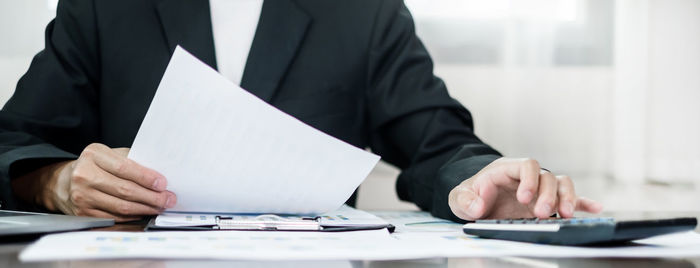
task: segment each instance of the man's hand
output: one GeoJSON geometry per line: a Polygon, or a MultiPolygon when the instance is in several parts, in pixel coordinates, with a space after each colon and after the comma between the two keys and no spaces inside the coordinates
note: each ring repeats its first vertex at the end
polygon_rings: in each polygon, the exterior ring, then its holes
{"type": "MultiPolygon", "coordinates": [[[[39,170],[29,175],[44,178],[32,180],[35,185],[24,187],[28,189],[38,188],[35,202],[42,204],[48,209],[55,211],[59,210],[69,215],[91,216],[105,218],[112,218],[118,221],[126,221],[139,219],[144,215],[151,215],[160,213],[163,209],[173,207],[176,202],[176,195],[166,190],[167,181],[164,176],[155,171],[142,166],[127,158],[129,148],[112,149],[102,144],[91,144],[85,148],[77,160],[62,162],[39,170]]],[[[17,178],[17,181],[28,181],[29,178],[17,178]]],[[[14,185],[15,191],[19,191],[18,186],[14,185]]]]}
{"type": "Polygon", "coordinates": [[[599,213],[603,207],[595,201],[577,196],[575,192],[572,180],[566,176],[556,176],[549,172],[541,169],[537,161],[530,159],[518,159],[500,158],[484,168],[474,176],[464,181],[449,193],[449,205],[453,213],[460,218],[467,220],[472,220],[486,218],[528,218],[533,217],[546,218],[557,212],[564,218],[573,217],[575,211],[583,211],[593,213],[599,213]]]}

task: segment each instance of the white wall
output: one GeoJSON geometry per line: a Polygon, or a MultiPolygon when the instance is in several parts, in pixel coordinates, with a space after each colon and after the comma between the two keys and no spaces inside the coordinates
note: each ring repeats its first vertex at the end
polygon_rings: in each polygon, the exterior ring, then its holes
{"type": "Polygon", "coordinates": [[[20,77],[28,68],[32,57],[43,48],[44,34],[44,29],[46,25],[55,15],[55,11],[50,1],[44,0],[23,0],[19,1],[11,0],[0,0],[0,41],[0,75],[0,104],[4,104],[11,95],[20,77]]]}
{"type": "Polygon", "coordinates": [[[700,121],[697,117],[700,113],[700,47],[700,1],[690,0],[617,0],[615,76],[613,133],[614,159],[612,171],[619,180],[632,181],[643,179],[664,182],[698,183],[699,178],[696,171],[700,163],[700,121]]]}
{"type": "Polygon", "coordinates": [[[567,173],[574,176],[587,177],[606,173],[609,161],[607,143],[608,132],[609,97],[612,76],[610,67],[574,67],[558,68],[548,67],[528,69],[511,69],[495,67],[454,65],[439,65],[435,72],[445,79],[452,95],[459,100],[470,109],[475,120],[475,132],[487,142],[509,157],[533,157],[540,160],[541,164],[555,171],[567,173]]]}
{"type": "Polygon", "coordinates": [[[647,140],[647,177],[654,180],[673,182],[674,181],[700,181],[700,174],[697,170],[700,166],[700,1],[694,0],[651,0],[649,19],[649,78],[647,140]]]}
{"type": "Polygon", "coordinates": [[[613,84],[612,50],[613,4],[607,0],[557,0],[515,1],[501,0],[493,2],[475,1],[444,1],[430,2],[409,0],[417,25],[417,30],[436,61],[436,73],[445,80],[452,95],[463,103],[474,114],[476,134],[509,157],[535,157],[548,169],[581,178],[606,177],[610,169],[611,95],[613,84]]]}
{"type": "Polygon", "coordinates": [[[695,170],[700,164],[700,36],[700,0],[549,0],[527,1],[503,0],[492,2],[446,0],[426,3],[419,0],[407,0],[413,10],[418,32],[436,59],[436,73],[445,79],[452,94],[474,113],[477,134],[509,156],[528,156],[538,158],[546,167],[581,178],[613,178],[625,181],[653,181],[696,183],[700,178],[695,170]],[[576,10],[571,12],[557,8],[551,9],[549,17],[533,7],[551,7],[563,4],[576,10]],[[478,16],[465,10],[478,9],[478,16]],[[464,52],[460,57],[459,49],[481,53],[464,52]],[[450,12],[435,12],[441,8],[450,12]]]}

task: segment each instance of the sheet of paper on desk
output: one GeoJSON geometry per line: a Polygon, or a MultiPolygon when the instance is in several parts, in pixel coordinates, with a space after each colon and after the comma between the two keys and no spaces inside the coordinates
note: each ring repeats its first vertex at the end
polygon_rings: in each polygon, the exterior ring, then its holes
{"type": "Polygon", "coordinates": [[[160,172],[168,179],[168,189],[177,195],[177,204],[171,211],[189,212],[318,214],[336,209],[342,205],[365,178],[378,161],[379,157],[319,131],[266,103],[228,80],[181,48],[177,47],[132,146],[129,157],[137,162],[160,172]]]}
{"type": "Polygon", "coordinates": [[[395,226],[395,232],[399,233],[408,232],[436,232],[461,233],[463,224],[461,224],[447,220],[434,217],[428,212],[422,211],[373,211],[372,213],[382,219],[395,226]]]}
{"type": "Polygon", "coordinates": [[[353,259],[381,259],[402,254],[399,249],[394,247],[396,243],[386,230],[374,230],[370,231],[340,232],[325,233],[321,232],[284,232],[238,231],[158,232],[141,233],[135,232],[79,232],[48,235],[26,248],[19,256],[22,261],[71,260],[76,259],[115,259],[138,258],[193,259],[277,260],[330,260],[353,259]]]}

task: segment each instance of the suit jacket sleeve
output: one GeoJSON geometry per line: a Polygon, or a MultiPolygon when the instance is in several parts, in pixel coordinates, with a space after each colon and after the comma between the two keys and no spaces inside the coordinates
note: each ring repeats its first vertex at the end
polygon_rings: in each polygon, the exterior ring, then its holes
{"type": "Polygon", "coordinates": [[[396,185],[397,193],[401,199],[413,202],[422,209],[429,211],[435,216],[454,220],[458,220],[450,210],[447,201],[449,191],[462,181],[470,177],[494,160],[501,156],[498,152],[481,141],[474,135],[471,114],[459,103],[450,97],[442,80],[433,75],[433,63],[426,50],[416,35],[412,18],[402,1],[383,1],[383,6],[376,19],[375,29],[373,31],[369,59],[368,89],[366,98],[370,127],[370,145],[373,151],[381,155],[384,160],[402,169],[396,185]]]}
{"type": "Polygon", "coordinates": [[[19,209],[34,209],[30,204],[23,204],[14,198],[10,184],[11,180],[25,173],[56,161],[76,158],[88,141],[95,141],[98,135],[96,89],[99,73],[98,63],[96,31],[91,1],[79,1],[61,1],[58,7],[56,18],[47,26],[45,36],[45,49],[35,56],[28,71],[20,80],[13,95],[0,112],[0,198],[4,208],[19,209]]]}

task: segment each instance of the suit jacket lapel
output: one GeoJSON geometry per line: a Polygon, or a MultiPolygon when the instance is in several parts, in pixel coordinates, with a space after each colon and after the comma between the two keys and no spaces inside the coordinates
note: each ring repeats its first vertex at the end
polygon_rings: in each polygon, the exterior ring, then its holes
{"type": "Polygon", "coordinates": [[[171,54],[178,44],[210,66],[216,69],[217,67],[211,22],[209,1],[189,0],[178,1],[172,0],[156,0],[156,8],[171,54]]]}
{"type": "Polygon", "coordinates": [[[265,101],[270,101],[294,58],[302,40],[311,21],[310,17],[294,3],[290,0],[268,0],[263,3],[261,15],[243,75],[241,86],[265,101]]]}

